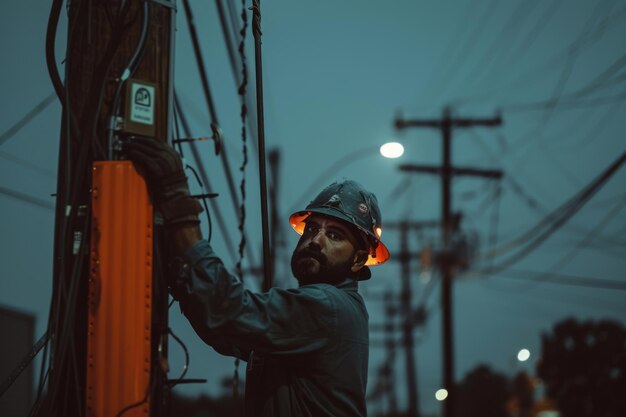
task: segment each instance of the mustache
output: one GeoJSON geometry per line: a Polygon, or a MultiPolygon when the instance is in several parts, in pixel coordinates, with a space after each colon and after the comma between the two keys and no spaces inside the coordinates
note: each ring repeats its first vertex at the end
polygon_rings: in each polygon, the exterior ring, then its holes
{"type": "Polygon", "coordinates": [[[308,257],[312,258],[316,260],[321,264],[326,264],[327,260],[326,256],[319,251],[308,247],[305,247],[296,253],[296,258],[299,259],[306,257],[308,257]]]}

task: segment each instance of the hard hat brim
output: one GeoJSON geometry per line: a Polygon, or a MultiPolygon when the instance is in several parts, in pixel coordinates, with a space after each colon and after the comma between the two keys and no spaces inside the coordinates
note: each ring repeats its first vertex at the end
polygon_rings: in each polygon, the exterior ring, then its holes
{"type": "Polygon", "coordinates": [[[311,214],[315,213],[330,216],[346,222],[360,230],[368,236],[376,239],[377,245],[373,255],[371,250],[367,260],[364,266],[376,266],[385,263],[390,257],[388,249],[379,238],[374,236],[371,232],[364,230],[353,222],[349,217],[339,210],[331,207],[320,207],[294,213],[290,217],[290,223],[292,227],[298,234],[302,235],[304,231],[305,221],[311,214]]]}

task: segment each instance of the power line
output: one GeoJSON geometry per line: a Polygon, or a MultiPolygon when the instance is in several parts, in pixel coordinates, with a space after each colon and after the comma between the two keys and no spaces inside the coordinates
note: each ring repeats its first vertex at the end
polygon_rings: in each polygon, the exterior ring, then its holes
{"type": "Polygon", "coordinates": [[[29,123],[38,115],[46,109],[50,104],[56,100],[56,93],[52,92],[40,102],[16,123],[3,133],[0,136],[0,146],[2,145],[20,131],[24,127],[29,123]]]}
{"type": "Polygon", "coordinates": [[[626,291],[626,281],[615,280],[611,279],[584,277],[566,274],[551,272],[544,272],[527,270],[513,269],[508,269],[505,274],[498,274],[496,279],[502,278],[535,282],[542,283],[548,283],[591,288],[626,291]]]}
{"type": "Polygon", "coordinates": [[[521,245],[525,245],[521,250],[498,265],[487,269],[475,271],[474,274],[493,273],[507,268],[520,260],[539,247],[545,240],[562,226],[582,208],[606,183],[624,162],[626,159],[626,151],[615,161],[598,177],[569,200],[552,212],[531,229],[518,238],[486,253],[476,257],[477,260],[484,260],[493,258],[501,255],[521,245]]]}
{"type": "Polygon", "coordinates": [[[6,160],[22,166],[30,170],[48,178],[52,180],[55,178],[56,174],[53,170],[43,168],[38,165],[28,161],[22,159],[0,150],[0,157],[6,160]]]}
{"type": "Polygon", "coordinates": [[[35,197],[29,195],[24,193],[0,186],[0,194],[6,195],[15,199],[21,201],[43,208],[54,211],[55,207],[54,203],[35,197]]]}

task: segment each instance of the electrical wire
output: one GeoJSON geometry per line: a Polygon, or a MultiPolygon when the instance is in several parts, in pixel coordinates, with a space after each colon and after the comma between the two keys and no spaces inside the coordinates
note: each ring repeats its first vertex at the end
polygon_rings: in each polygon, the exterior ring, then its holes
{"type": "MultiPolygon", "coordinates": [[[[480,85],[481,82],[486,79],[487,71],[495,66],[498,53],[503,50],[507,53],[513,42],[508,35],[511,34],[519,34],[518,26],[524,24],[526,20],[535,7],[540,3],[538,2],[531,2],[521,1],[514,10],[512,10],[507,19],[503,21],[498,35],[492,37],[493,41],[480,58],[474,60],[475,64],[472,68],[468,70],[464,80],[468,80],[475,85],[480,85]],[[507,48],[499,47],[503,42],[507,42],[507,48]],[[487,70],[486,69],[488,65],[492,65],[487,70]],[[481,70],[483,75],[479,78],[481,70]]],[[[464,67],[460,62],[459,64],[460,69],[464,67]]],[[[451,83],[447,83],[449,88],[451,83]]]]}
{"type": "Polygon", "coordinates": [[[45,177],[50,180],[56,176],[56,173],[50,169],[43,168],[37,164],[24,160],[8,153],[0,150],[0,157],[8,161],[12,162],[25,168],[31,171],[41,175],[45,177]]]}
{"type": "MultiPolygon", "coordinates": [[[[212,129],[215,139],[222,141],[220,126],[217,115],[211,92],[203,56],[201,51],[193,13],[188,0],[183,0],[183,4],[193,46],[194,54],[199,74],[201,79],[202,89],[210,116],[212,129]]],[[[226,147],[223,146],[221,150],[221,159],[223,168],[234,211],[239,213],[240,205],[238,195],[226,151],[226,147]]],[[[254,264],[254,257],[252,252],[249,248],[246,253],[250,263],[254,264]]],[[[198,168],[201,165],[197,164],[198,168]]]]}
{"type": "MultiPolygon", "coordinates": [[[[455,47],[457,48],[450,54],[450,58],[444,62],[451,63],[444,67],[442,63],[434,66],[433,73],[438,77],[433,80],[431,75],[431,80],[427,85],[425,90],[419,96],[437,97],[441,97],[447,86],[458,71],[463,67],[462,63],[470,51],[472,46],[476,45],[476,41],[488,24],[498,4],[498,0],[491,0],[491,2],[485,7],[471,33],[467,36],[460,36],[460,32],[451,37],[452,45],[444,50],[448,51],[455,47]]],[[[468,2],[466,10],[461,14],[463,23],[467,22],[466,16],[468,15],[474,3],[468,2]]],[[[458,24],[457,28],[462,27],[458,24]]]]}
{"type": "MultiPolygon", "coordinates": [[[[217,224],[220,229],[225,246],[231,258],[234,262],[236,258],[234,246],[227,229],[219,206],[215,200],[211,199],[209,201],[211,209],[216,218],[217,224]]],[[[204,185],[209,192],[213,189],[209,181],[209,178],[206,171],[194,142],[190,142],[191,153],[204,185]]],[[[183,134],[187,137],[191,137],[191,132],[186,118],[181,109],[177,94],[175,92],[174,103],[174,110],[180,119],[183,134]]]]}
{"type": "Polygon", "coordinates": [[[508,279],[528,281],[532,283],[545,283],[598,289],[626,291],[626,282],[624,281],[611,279],[586,277],[553,272],[546,272],[518,269],[509,269],[503,274],[498,274],[497,279],[503,278],[508,279]]]}
{"type": "Polygon", "coordinates": [[[42,100],[32,109],[28,112],[13,125],[8,129],[0,135],[0,146],[17,134],[21,129],[27,125],[38,115],[46,109],[49,105],[55,101],[57,97],[54,91],[42,100]]]}
{"type": "MultiPolygon", "coordinates": [[[[207,220],[208,230],[208,234],[207,241],[211,242],[212,236],[212,223],[210,214],[207,203],[207,198],[204,193],[201,197],[204,207],[207,220]]],[[[187,164],[186,167],[188,169],[193,173],[200,187],[204,190],[204,186],[199,177],[196,171],[191,165],[187,164]]]]}
{"type": "MultiPolygon", "coordinates": [[[[483,88],[480,93],[458,99],[454,102],[461,103],[475,101],[482,97],[487,97],[495,92],[508,91],[510,95],[513,88],[519,86],[526,87],[529,82],[533,82],[539,74],[544,77],[556,66],[562,64],[563,59],[568,57],[573,52],[575,55],[583,52],[585,47],[592,46],[607,29],[623,21],[626,16],[626,8],[622,8],[617,11],[608,15],[598,23],[595,30],[588,29],[593,20],[599,18],[598,15],[599,8],[595,10],[587,21],[584,28],[576,39],[569,44],[566,49],[558,53],[554,54],[544,62],[532,68],[522,75],[513,80],[497,85],[493,84],[483,88]]],[[[508,72],[505,74],[514,74],[514,72],[508,72]]]]}
{"type": "MultiPolygon", "coordinates": [[[[114,118],[118,116],[121,98],[121,91],[128,78],[132,77],[137,68],[139,62],[143,54],[147,38],[150,19],[150,10],[149,1],[143,0],[143,15],[139,38],[132,56],[120,75],[116,79],[118,85],[115,92],[111,107],[111,113],[109,117],[110,122],[114,118]]],[[[113,142],[115,129],[111,122],[108,127],[108,137],[106,146],[108,150],[108,159],[113,160],[113,142]]]]}
{"type": "Polygon", "coordinates": [[[519,246],[524,245],[518,252],[499,264],[488,269],[473,271],[471,275],[478,274],[492,273],[506,269],[523,258],[531,252],[538,248],[544,241],[564,224],[586,204],[612,176],[621,166],[626,160],[626,151],[599,176],[568,201],[547,216],[535,226],[518,238],[500,247],[476,256],[475,260],[483,260],[499,256],[519,246]]]}
{"type": "Polygon", "coordinates": [[[182,381],[187,373],[189,367],[190,359],[189,353],[187,347],[179,337],[173,332],[171,328],[168,328],[168,332],[181,347],[183,349],[185,357],[185,363],[182,371],[180,375],[175,382],[171,383],[169,387],[171,389],[182,381]]]}
{"type": "Polygon", "coordinates": [[[6,187],[0,186],[0,194],[10,197],[23,202],[46,209],[51,210],[55,210],[55,205],[48,201],[35,197],[29,195],[21,192],[10,189],[6,187]]]}
{"type": "MultiPolygon", "coordinates": [[[[246,197],[246,174],[245,170],[248,162],[248,158],[246,138],[246,125],[247,107],[245,102],[245,98],[248,84],[248,72],[245,51],[245,42],[248,24],[246,8],[245,7],[245,0],[242,0],[242,10],[241,14],[242,24],[242,28],[240,32],[240,41],[238,50],[241,63],[241,82],[238,89],[238,93],[241,98],[240,116],[241,122],[242,160],[240,171],[242,175],[240,185],[241,203],[239,207],[239,223],[238,228],[240,232],[240,239],[238,251],[239,255],[236,265],[237,276],[243,282],[243,274],[242,265],[246,243],[245,229],[246,211],[245,201],[246,197]]],[[[269,261],[264,258],[264,263],[269,261]]]]}
{"type": "MultiPolygon", "coordinates": [[[[237,62],[235,58],[235,48],[233,38],[237,38],[236,21],[234,22],[232,29],[228,23],[222,0],[216,0],[216,4],[221,27],[227,52],[232,74],[238,90],[242,82],[237,62]],[[233,36],[231,36],[231,32],[233,32],[233,36]]],[[[247,123],[251,137],[254,138],[258,137],[256,127],[255,112],[250,112],[247,116],[247,123]]],[[[246,90],[244,95],[242,98],[238,93],[243,105],[244,101],[248,108],[252,108],[251,104],[252,100],[250,91],[246,90]]],[[[251,142],[253,152],[258,152],[256,143],[253,139],[251,142]]],[[[226,0],[230,10],[232,7],[232,0],[226,0]]]]}
{"type": "MultiPolygon", "coordinates": [[[[609,223],[626,205],[626,199],[616,206],[599,222],[597,226],[588,233],[586,237],[554,264],[547,272],[542,275],[535,275],[533,280],[532,280],[535,285],[537,284],[551,281],[553,274],[557,274],[557,271],[562,270],[564,266],[568,264],[581,249],[587,246],[589,242],[593,239],[595,235],[601,232],[609,223]]],[[[623,289],[626,289],[626,282],[623,282],[623,289]]]]}
{"type": "Polygon", "coordinates": [[[156,384],[156,378],[153,373],[150,382],[146,388],[146,392],[143,399],[127,406],[120,410],[114,417],[120,417],[125,414],[129,411],[136,408],[141,406],[149,401],[150,397],[150,392],[153,391],[154,387],[156,384]]]}

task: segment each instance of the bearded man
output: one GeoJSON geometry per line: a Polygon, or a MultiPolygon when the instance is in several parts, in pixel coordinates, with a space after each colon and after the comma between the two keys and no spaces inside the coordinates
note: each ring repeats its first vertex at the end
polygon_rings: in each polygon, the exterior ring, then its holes
{"type": "Polygon", "coordinates": [[[369,267],[385,263],[390,253],[381,241],[381,216],[376,197],[354,181],[336,182],[325,188],[305,209],[290,215],[290,224],[301,236],[291,259],[292,272],[300,284],[296,289],[273,288],[266,292],[258,293],[247,290],[239,279],[229,273],[208,242],[202,239],[198,216],[201,209],[197,201],[191,197],[180,157],[167,145],[150,139],[135,139],[125,144],[125,151],[146,179],[155,208],[161,213],[171,246],[176,257],[169,281],[170,291],[180,304],[182,311],[202,340],[222,354],[235,356],[247,361],[245,416],[316,417],[367,416],[365,399],[368,365],[368,313],[358,290],[358,281],[371,278],[369,267]]]}

